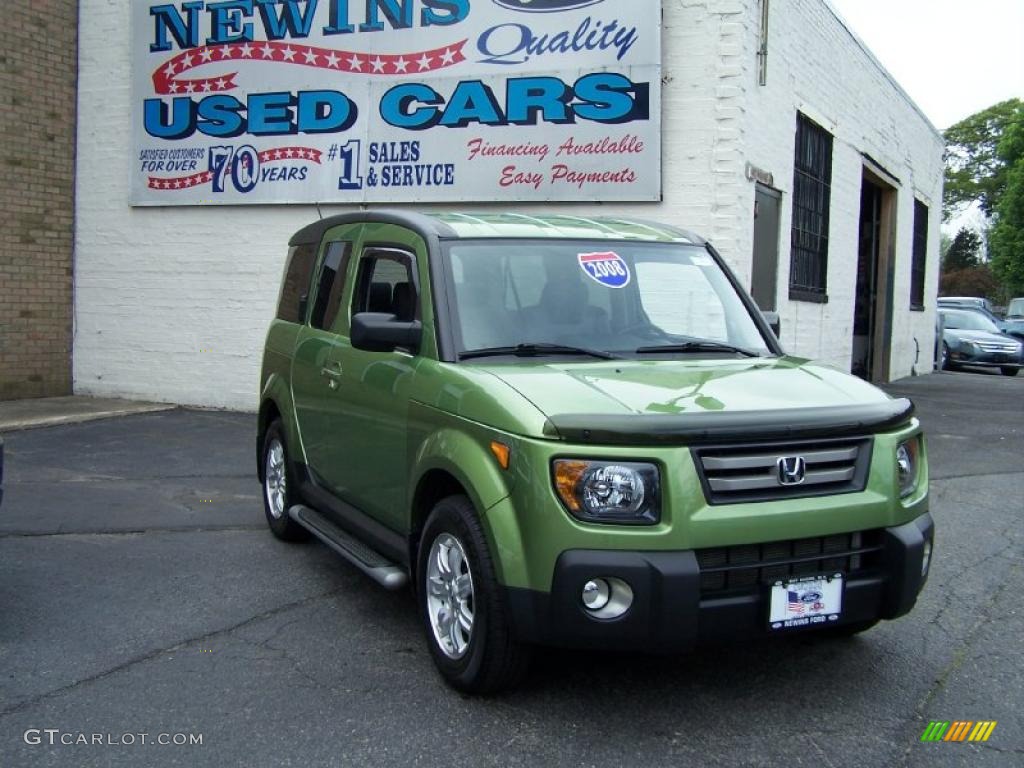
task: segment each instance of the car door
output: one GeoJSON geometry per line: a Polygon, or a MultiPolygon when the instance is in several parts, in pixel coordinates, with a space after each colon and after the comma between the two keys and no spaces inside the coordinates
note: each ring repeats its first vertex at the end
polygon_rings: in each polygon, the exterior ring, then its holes
{"type": "Polygon", "coordinates": [[[362,225],[346,225],[329,231],[323,239],[308,295],[306,320],[299,332],[292,364],[292,391],[297,423],[307,466],[317,483],[334,492],[339,493],[341,479],[336,470],[335,442],[342,412],[341,360],[348,333],[348,312],[343,310],[348,305],[353,254],[357,248],[362,225]]]}
{"type": "MultiPolygon", "coordinates": [[[[344,399],[340,414],[336,456],[337,470],[348,502],[395,531],[402,531],[408,500],[407,421],[413,375],[420,359],[414,350],[398,350],[386,353],[357,350],[346,343],[341,354],[344,399]]],[[[372,242],[365,236],[355,265],[350,312],[386,312],[408,320],[421,319],[419,267],[415,249],[383,243],[408,240],[395,233],[385,238],[386,230],[376,233],[382,238],[372,242]]]]}

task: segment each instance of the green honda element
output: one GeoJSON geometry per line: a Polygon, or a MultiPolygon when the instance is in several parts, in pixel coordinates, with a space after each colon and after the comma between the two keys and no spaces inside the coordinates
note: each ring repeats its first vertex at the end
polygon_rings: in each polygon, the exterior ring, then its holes
{"type": "Polygon", "coordinates": [[[293,236],[263,360],[257,446],[266,517],[274,535],[290,541],[314,535],[387,589],[411,584],[435,664],[449,684],[468,692],[492,692],[517,682],[535,645],[666,652],[738,637],[808,633],[824,636],[856,633],[910,611],[928,575],[933,537],[925,446],[913,406],[837,369],[785,355],[771,326],[712,247],[696,235],[659,224],[614,218],[457,214],[429,215],[380,210],[341,215],[308,225],[293,236]]]}

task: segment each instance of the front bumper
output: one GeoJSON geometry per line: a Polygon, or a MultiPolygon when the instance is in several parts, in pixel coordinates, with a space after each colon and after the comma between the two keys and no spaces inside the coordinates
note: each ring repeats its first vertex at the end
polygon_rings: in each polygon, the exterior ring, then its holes
{"type": "Polygon", "coordinates": [[[980,367],[1013,368],[1019,368],[1024,367],[1024,360],[1020,355],[1007,353],[965,351],[961,349],[951,350],[950,361],[958,365],[964,365],[980,367]]]}
{"type": "MultiPolygon", "coordinates": [[[[660,552],[575,550],[564,552],[556,563],[551,593],[507,587],[507,597],[518,636],[524,642],[556,646],[663,652],[680,651],[700,643],[768,633],[767,583],[755,584],[750,590],[718,595],[702,594],[702,575],[696,551],[660,552]],[[594,577],[615,577],[630,584],[635,597],[631,608],[619,619],[601,620],[590,616],[579,601],[583,585],[594,577]]],[[[928,576],[921,573],[925,542],[934,541],[934,522],[927,512],[907,524],[881,530],[878,555],[874,567],[846,575],[841,619],[831,627],[897,617],[910,612],[928,576]]]]}

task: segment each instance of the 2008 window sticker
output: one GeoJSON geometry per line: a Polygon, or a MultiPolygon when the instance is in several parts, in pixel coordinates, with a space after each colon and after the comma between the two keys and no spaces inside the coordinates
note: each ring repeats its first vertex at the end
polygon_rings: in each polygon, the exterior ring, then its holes
{"type": "Polygon", "coordinates": [[[627,263],[615,251],[582,253],[577,256],[580,267],[586,275],[596,282],[606,287],[617,289],[626,287],[631,282],[631,272],[627,263]]]}

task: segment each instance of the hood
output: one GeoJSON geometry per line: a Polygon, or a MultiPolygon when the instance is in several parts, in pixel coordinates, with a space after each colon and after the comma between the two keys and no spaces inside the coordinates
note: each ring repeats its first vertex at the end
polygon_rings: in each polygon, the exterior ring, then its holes
{"type": "Polygon", "coordinates": [[[1016,339],[1006,334],[964,329],[955,329],[945,328],[943,333],[956,340],[997,343],[1016,342],[1016,339]]]}
{"type": "Polygon", "coordinates": [[[758,359],[650,360],[603,361],[592,363],[569,362],[489,365],[487,370],[524,396],[549,418],[556,415],[602,414],[607,416],[708,414],[718,412],[781,411],[812,408],[828,408],[876,404],[890,400],[886,394],[868,383],[830,367],[800,359],[787,357],[758,359]]]}

